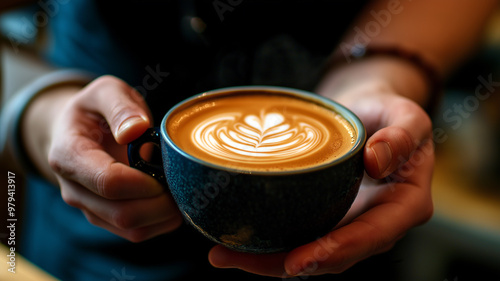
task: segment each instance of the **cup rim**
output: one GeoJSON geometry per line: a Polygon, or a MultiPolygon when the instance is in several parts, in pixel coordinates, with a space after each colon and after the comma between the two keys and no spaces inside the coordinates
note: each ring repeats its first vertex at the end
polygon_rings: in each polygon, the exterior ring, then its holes
{"type": "Polygon", "coordinates": [[[169,110],[162,119],[160,131],[162,137],[170,147],[183,156],[193,161],[208,167],[229,172],[249,174],[274,176],[279,175],[286,175],[308,173],[328,168],[339,164],[351,158],[363,149],[366,139],[366,130],[362,122],[353,112],[342,105],[332,100],[314,93],[303,90],[279,86],[254,85],[248,86],[237,86],[220,88],[204,92],[185,99],[178,103],[169,110]],[[225,93],[243,90],[277,92],[284,94],[289,94],[310,100],[322,105],[341,115],[344,118],[354,127],[357,133],[357,138],[352,148],[346,153],[340,157],[328,162],[319,165],[301,169],[278,171],[267,171],[249,170],[227,167],[209,162],[198,158],[186,152],[176,145],[167,133],[166,126],[167,121],[170,115],[182,106],[188,103],[192,103],[198,100],[214,96],[221,95],[225,93]]]}

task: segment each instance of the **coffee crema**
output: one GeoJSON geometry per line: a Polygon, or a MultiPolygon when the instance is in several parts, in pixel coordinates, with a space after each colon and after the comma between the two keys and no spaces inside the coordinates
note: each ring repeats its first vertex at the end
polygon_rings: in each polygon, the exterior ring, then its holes
{"type": "Polygon", "coordinates": [[[240,91],[201,99],[193,104],[176,109],[168,119],[166,125],[168,134],[174,143],[188,154],[207,162],[240,170],[257,171],[283,171],[303,169],[320,165],[331,161],[347,153],[353,146],[356,139],[356,132],[349,122],[337,113],[311,101],[278,92],[277,91],[240,91]]]}

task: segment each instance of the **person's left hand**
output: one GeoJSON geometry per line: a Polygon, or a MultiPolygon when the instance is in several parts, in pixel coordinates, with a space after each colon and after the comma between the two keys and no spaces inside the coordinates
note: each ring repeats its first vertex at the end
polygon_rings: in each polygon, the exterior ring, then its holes
{"type": "Polygon", "coordinates": [[[255,274],[279,277],[286,277],[298,275],[315,275],[331,273],[341,273],[358,262],[369,257],[389,250],[410,229],[427,221],[432,216],[433,208],[430,190],[434,156],[430,119],[423,109],[416,103],[395,93],[388,88],[380,87],[355,87],[342,102],[361,118],[369,135],[364,152],[364,160],[366,173],[357,197],[348,213],[335,229],[322,238],[297,248],[287,253],[260,255],[236,252],[219,245],[211,249],[209,259],[212,265],[219,268],[238,268],[255,274]]]}

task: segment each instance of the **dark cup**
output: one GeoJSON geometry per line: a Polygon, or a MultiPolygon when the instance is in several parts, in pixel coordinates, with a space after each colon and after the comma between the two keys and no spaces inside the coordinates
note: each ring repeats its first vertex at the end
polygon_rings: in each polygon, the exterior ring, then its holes
{"type": "Polygon", "coordinates": [[[248,86],[221,89],[208,92],[188,99],[175,106],[164,116],[160,129],[151,129],[138,139],[129,145],[129,160],[132,166],[150,174],[162,182],[166,181],[173,197],[186,220],[209,239],[237,251],[256,253],[268,253],[286,251],[315,240],[331,231],[346,214],[356,196],[364,173],[363,160],[363,149],[366,139],[366,133],[361,121],[349,110],[333,101],[311,93],[288,88],[261,86],[248,86]],[[321,105],[339,114],[349,122],[357,133],[356,141],[351,150],[339,158],[316,167],[293,171],[276,171],[266,172],[244,171],[212,164],[194,157],[179,148],[167,134],[166,125],[168,119],[176,110],[208,98],[230,92],[234,94],[247,90],[271,90],[308,100],[321,105]],[[142,159],[139,154],[140,147],[147,142],[153,142],[161,147],[162,163],[155,164],[142,159]]]}

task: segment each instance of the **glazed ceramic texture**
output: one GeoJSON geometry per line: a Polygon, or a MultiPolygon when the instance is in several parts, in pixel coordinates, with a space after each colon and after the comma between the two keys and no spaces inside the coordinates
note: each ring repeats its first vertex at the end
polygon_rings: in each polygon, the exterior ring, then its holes
{"type": "Polygon", "coordinates": [[[256,253],[268,253],[286,251],[314,240],[330,232],[344,216],[349,209],[357,193],[363,175],[362,150],[343,162],[333,166],[311,172],[280,175],[272,175],[231,172],[210,167],[191,160],[172,148],[162,139],[164,166],[169,187],[173,196],[186,220],[211,240],[235,250],[256,253]]]}

